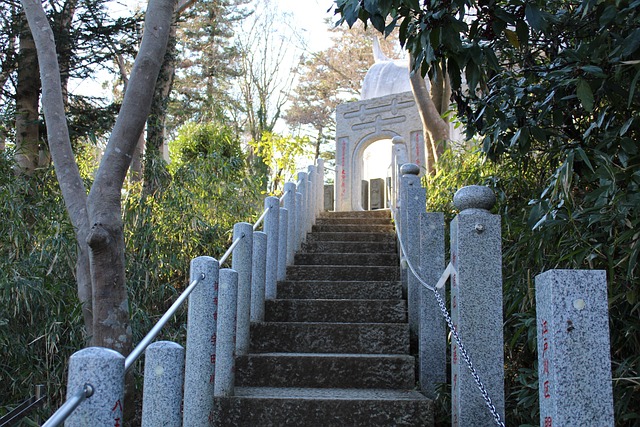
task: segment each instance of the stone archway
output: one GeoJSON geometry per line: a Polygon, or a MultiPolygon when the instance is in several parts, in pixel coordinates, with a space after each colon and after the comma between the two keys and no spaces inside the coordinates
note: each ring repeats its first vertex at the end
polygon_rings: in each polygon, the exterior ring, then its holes
{"type": "Polygon", "coordinates": [[[341,104],[337,107],[336,118],[336,168],[335,191],[335,211],[362,210],[362,205],[360,188],[362,176],[361,164],[364,151],[370,144],[382,139],[391,139],[396,136],[402,137],[405,142],[409,162],[424,166],[424,142],[421,123],[412,92],[405,92],[375,98],[341,104]]]}

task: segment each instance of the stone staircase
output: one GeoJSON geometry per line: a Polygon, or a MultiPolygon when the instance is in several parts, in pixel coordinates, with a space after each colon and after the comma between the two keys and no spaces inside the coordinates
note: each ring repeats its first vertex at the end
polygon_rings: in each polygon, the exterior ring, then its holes
{"type": "Polygon", "coordinates": [[[251,324],[251,353],[237,358],[235,397],[216,399],[217,426],[433,426],[433,403],[415,390],[415,358],[409,355],[409,334],[406,305],[400,283],[395,236],[388,211],[328,212],[321,215],[293,265],[287,268],[286,281],[278,283],[278,299],[266,301],[265,322],[251,324]]]}

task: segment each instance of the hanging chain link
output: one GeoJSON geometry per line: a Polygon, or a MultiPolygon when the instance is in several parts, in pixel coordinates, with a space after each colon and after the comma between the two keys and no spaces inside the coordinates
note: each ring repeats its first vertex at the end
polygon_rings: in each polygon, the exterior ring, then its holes
{"type": "MultiPolygon", "coordinates": [[[[467,352],[453,323],[444,301],[438,291],[437,287],[428,285],[417,273],[408,257],[406,257],[406,252],[399,229],[396,226],[396,230],[402,253],[405,254],[405,259],[410,270],[423,287],[433,292],[440,308],[442,314],[459,348],[461,354],[464,359],[485,402],[485,403],[492,415],[496,424],[501,427],[506,427],[500,416],[476,370],[473,365],[470,357],[467,352]]],[[[391,211],[393,215],[393,207],[391,211]]],[[[448,272],[446,270],[443,275],[448,272]]]]}

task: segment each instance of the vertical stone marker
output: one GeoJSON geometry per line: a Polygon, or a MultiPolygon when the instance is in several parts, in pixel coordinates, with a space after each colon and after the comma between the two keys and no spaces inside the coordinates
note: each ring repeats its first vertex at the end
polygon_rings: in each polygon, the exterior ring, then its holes
{"type": "Polygon", "coordinates": [[[72,355],[69,360],[69,370],[67,388],[67,398],[73,396],[87,384],[90,384],[93,389],[93,395],[78,406],[65,422],[65,426],[79,427],[110,426],[123,425],[124,383],[124,366],[125,358],[119,353],[110,349],[99,347],[91,347],[80,350],[72,355]]]}
{"type": "MultiPolygon", "coordinates": [[[[451,261],[455,271],[451,278],[451,317],[464,346],[500,417],[504,421],[504,378],[501,235],[501,217],[489,213],[495,202],[495,196],[489,188],[475,185],[462,188],[454,196],[454,205],[460,212],[450,224],[451,251],[451,261]]],[[[476,385],[456,342],[452,339],[451,365],[452,373],[452,427],[485,426],[495,425],[495,421],[476,385]]]]}
{"type": "Polygon", "coordinates": [[[370,193],[369,204],[371,210],[382,209],[385,207],[384,198],[384,180],[380,178],[375,178],[370,180],[370,193]]]}
{"type": "Polygon", "coordinates": [[[288,211],[287,228],[287,238],[286,265],[293,265],[295,252],[296,226],[297,215],[296,210],[296,184],[288,181],[284,186],[285,194],[283,204],[288,211]]]}
{"type": "Polygon", "coordinates": [[[179,344],[168,341],[159,341],[151,344],[145,352],[145,361],[142,416],[142,427],[154,427],[158,426],[175,427],[181,427],[182,423],[181,409],[184,374],[184,348],[179,344]]]}
{"type": "Polygon", "coordinates": [[[214,392],[214,396],[232,396],[234,391],[236,332],[237,298],[238,284],[238,273],[231,269],[220,269],[220,276],[219,318],[218,325],[218,341],[216,351],[215,379],[214,392]]]}
{"type": "Polygon", "coordinates": [[[239,244],[233,249],[232,268],[238,273],[237,322],[237,346],[236,350],[238,355],[243,355],[247,354],[249,347],[250,319],[251,303],[251,285],[252,263],[253,239],[253,225],[244,222],[234,224],[233,241],[240,239],[239,244]]]}
{"type": "Polygon", "coordinates": [[[267,235],[266,273],[265,274],[265,299],[274,299],[276,296],[276,290],[278,267],[279,224],[279,199],[276,197],[267,197],[265,200],[265,209],[269,209],[264,221],[264,231],[267,235]]]}
{"type": "Polygon", "coordinates": [[[263,232],[256,231],[253,235],[252,273],[251,280],[251,309],[250,320],[256,322],[264,320],[265,304],[265,285],[266,263],[267,241],[267,235],[263,232]]]}
{"type": "Polygon", "coordinates": [[[183,426],[188,427],[199,427],[209,425],[213,420],[213,398],[215,373],[217,328],[217,319],[219,262],[211,257],[203,256],[191,260],[190,281],[196,280],[203,272],[206,278],[197,285],[189,297],[188,302],[188,324],[186,346],[183,416],[183,426]]]}
{"type": "Polygon", "coordinates": [[[540,425],[546,427],[578,426],[591,427],[614,426],[607,290],[606,271],[568,270],[551,270],[537,276],[535,280],[536,295],[540,415],[540,425]]]}
{"type": "MultiPolygon", "coordinates": [[[[419,290],[420,299],[419,326],[419,379],[421,390],[428,398],[435,398],[435,392],[436,384],[446,382],[446,366],[447,332],[444,318],[433,292],[420,285],[419,290]]],[[[420,273],[423,280],[432,286],[438,282],[445,268],[445,260],[444,213],[421,212],[420,217],[420,273]]],[[[445,289],[443,288],[438,291],[443,300],[445,299],[445,289]]]]}
{"type": "Polygon", "coordinates": [[[281,281],[285,279],[286,273],[287,262],[288,240],[289,218],[289,214],[287,209],[282,206],[279,210],[279,216],[278,259],[276,281],[281,281]]]}

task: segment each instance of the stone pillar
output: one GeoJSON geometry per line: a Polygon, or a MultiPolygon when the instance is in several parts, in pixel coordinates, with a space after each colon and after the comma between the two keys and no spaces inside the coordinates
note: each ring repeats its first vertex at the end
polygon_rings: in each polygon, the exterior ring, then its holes
{"type": "MultiPolygon", "coordinates": [[[[402,225],[401,234],[403,239],[404,249],[408,252],[404,255],[414,268],[418,271],[420,264],[420,215],[425,212],[426,204],[426,191],[422,187],[418,176],[419,170],[417,165],[408,163],[402,166],[400,171],[402,175],[402,205],[401,209],[402,225]]],[[[412,352],[417,352],[418,346],[420,290],[421,285],[411,270],[407,268],[407,282],[408,314],[412,352]]]]}
{"type": "Polygon", "coordinates": [[[333,211],[334,209],[334,186],[330,184],[325,184],[324,187],[324,210],[327,211],[333,211]]]}
{"type": "Polygon", "coordinates": [[[307,210],[308,217],[307,218],[308,224],[307,228],[307,232],[312,232],[312,227],[315,221],[315,208],[316,192],[315,184],[316,176],[316,167],[311,164],[308,168],[308,182],[307,187],[308,191],[307,210]]]}
{"type": "MultiPolygon", "coordinates": [[[[504,374],[502,289],[501,218],[489,212],[495,202],[495,196],[488,187],[470,186],[459,189],[454,196],[454,205],[460,212],[450,224],[451,250],[451,261],[455,271],[451,278],[451,317],[466,350],[500,416],[504,419],[504,374]]],[[[452,427],[477,425],[488,426],[495,422],[462,357],[456,342],[452,339],[452,427]]]]}
{"type": "Polygon", "coordinates": [[[124,366],[125,358],[119,353],[110,349],[99,347],[90,347],[78,351],[69,358],[69,368],[67,388],[67,400],[88,384],[93,388],[93,395],[80,404],[68,418],[64,425],[74,427],[123,425],[124,385],[124,366]]]}
{"type": "Polygon", "coordinates": [[[249,347],[250,314],[251,308],[251,286],[252,263],[253,239],[253,225],[243,222],[234,225],[233,240],[241,239],[233,250],[232,265],[232,269],[236,271],[238,275],[237,322],[237,334],[236,350],[238,355],[243,355],[247,354],[249,347]]]}
{"type": "Polygon", "coordinates": [[[369,181],[371,182],[369,184],[370,189],[369,206],[371,210],[383,209],[385,207],[384,198],[384,180],[380,178],[376,178],[369,181]]]}
{"type": "Polygon", "coordinates": [[[252,276],[251,277],[251,303],[250,320],[254,322],[264,321],[265,303],[265,284],[266,264],[267,242],[267,235],[263,232],[257,231],[253,233],[252,276]]]}
{"type": "Polygon", "coordinates": [[[176,343],[168,341],[158,341],[149,345],[145,352],[144,386],[143,391],[142,420],[142,427],[154,427],[158,426],[177,427],[182,427],[182,412],[181,407],[184,376],[184,362],[185,352],[183,347],[176,343]]]}
{"type": "Polygon", "coordinates": [[[317,159],[316,164],[317,162],[317,166],[316,189],[316,217],[324,210],[323,208],[324,194],[323,196],[324,186],[324,159],[317,159]]]}
{"type": "Polygon", "coordinates": [[[306,240],[306,236],[308,232],[307,212],[308,208],[308,177],[306,172],[299,172],[298,177],[299,183],[298,188],[301,195],[301,200],[299,212],[300,214],[300,228],[297,232],[299,233],[300,240],[300,244],[306,240]]]}
{"type": "Polygon", "coordinates": [[[296,208],[295,231],[296,234],[295,239],[295,245],[294,252],[300,249],[302,243],[305,239],[302,229],[304,205],[303,207],[303,195],[299,192],[295,192],[296,202],[296,208]]]}
{"type": "Polygon", "coordinates": [[[265,299],[274,299],[276,295],[278,259],[279,231],[279,199],[276,197],[267,197],[265,200],[265,209],[269,209],[264,221],[264,231],[267,235],[266,273],[265,274],[265,299]]]}
{"type": "Polygon", "coordinates": [[[351,203],[352,196],[351,195],[351,183],[353,171],[350,170],[351,158],[351,144],[348,137],[338,137],[336,145],[336,162],[335,166],[336,170],[335,175],[335,211],[349,211],[353,209],[351,203]]]}
{"type": "Polygon", "coordinates": [[[220,269],[220,281],[219,314],[216,348],[215,382],[214,395],[217,397],[227,397],[233,395],[234,389],[236,334],[235,336],[236,326],[238,283],[238,273],[231,269],[220,269]]]}
{"type": "MultiPolygon", "coordinates": [[[[446,360],[447,334],[445,321],[442,312],[432,291],[420,286],[419,335],[419,380],[422,392],[429,398],[435,398],[435,384],[446,382],[446,360]]],[[[445,268],[445,259],[444,214],[421,212],[420,217],[420,273],[423,280],[434,287],[439,280],[445,268]]],[[[445,289],[437,290],[444,301],[445,298],[445,289]]]]}
{"type": "Polygon", "coordinates": [[[295,200],[296,190],[296,185],[291,182],[285,183],[284,189],[285,193],[283,206],[287,209],[288,213],[287,242],[287,248],[286,265],[292,265],[294,260],[295,250],[296,242],[295,244],[296,236],[296,221],[297,217],[295,200]]]}
{"type": "Polygon", "coordinates": [[[540,417],[540,425],[545,427],[568,426],[614,426],[607,287],[605,271],[569,270],[551,270],[537,276],[535,280],[536,294],[540,417]]]}
{"type": "Polygon", "coordinates": [[[361,203],[360,207],[364,210],[369,210],[369,182],[365,180],[361,180],[361,203]]]}
{"type": "Polygon", "coordinates": [[[392,161],[391,165],[392,169],[391,185],[393,194],[389,197],[395,209],[398,207],[400,184],[400,167],[408,161],[407,151],[404,139],[401,137],[397,136],[392,138],[392,161]]]}
{"type": "Polygon", "coordinates": [[[279,210],[279,219],[278,258],[277,281],[281,281],[285,279],[287,266],[288,238],[289,221],[288,210],[282,207],[279,210]]]}
{"type": "Polygon", "coordinates": [[[190,270],[190,283],[204,273],[206,277],[195,287],[188,300],[188,311],[185,365],[184,397],[183,412],[183,423],[185,427],[192,427],[208,425],[209,420],[213,415],[213,399],[215,372],[216,348],[217,314],[219,263],[213,257],[202,256],[192,260],[190,270]]]}

